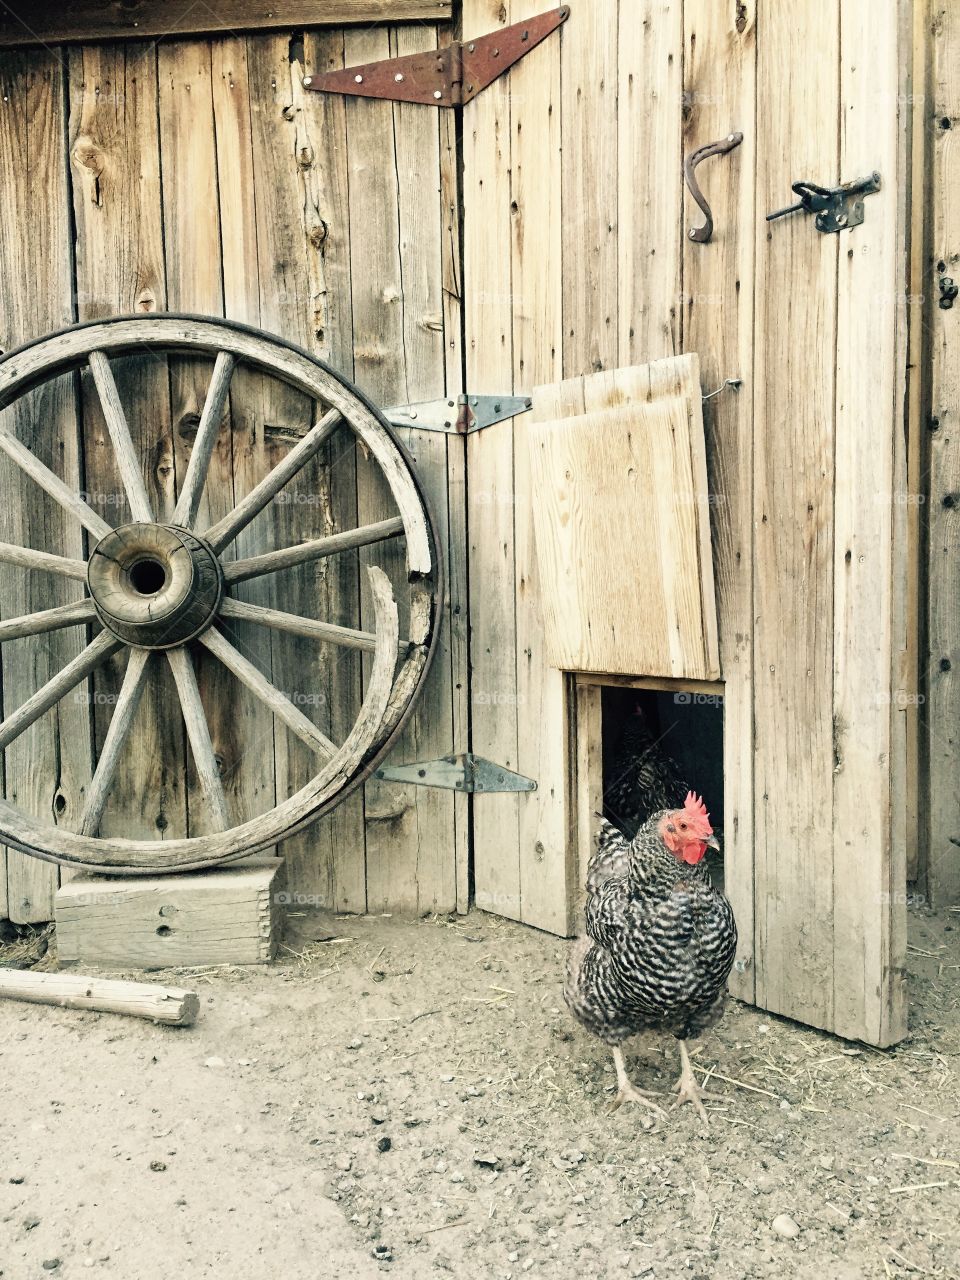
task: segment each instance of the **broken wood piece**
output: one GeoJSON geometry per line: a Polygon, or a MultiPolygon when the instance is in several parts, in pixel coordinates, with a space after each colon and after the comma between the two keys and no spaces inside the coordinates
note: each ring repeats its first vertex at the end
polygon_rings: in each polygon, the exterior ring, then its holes
{"type": "Polygon", "coordinates": [[[115,1013],[143,1018],[168,1025],[189,1026],[195,1022],[199,1012],[200,1002],[197,994],[186,990],[121,980],[94,978],[79,975],[26,971],[0,971],[0,997],[66,1008],[115,1013]]]}

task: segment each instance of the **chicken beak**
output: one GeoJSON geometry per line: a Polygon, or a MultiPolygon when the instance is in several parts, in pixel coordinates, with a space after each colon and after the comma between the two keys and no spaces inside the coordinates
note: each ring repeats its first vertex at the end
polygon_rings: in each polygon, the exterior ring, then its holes
{"type": "Polygon", "coordinates": [[[719,852],[721,848],[719,841],[716,836],[712,835],[706,839],[704,843],[709,847],[719,852]]]}

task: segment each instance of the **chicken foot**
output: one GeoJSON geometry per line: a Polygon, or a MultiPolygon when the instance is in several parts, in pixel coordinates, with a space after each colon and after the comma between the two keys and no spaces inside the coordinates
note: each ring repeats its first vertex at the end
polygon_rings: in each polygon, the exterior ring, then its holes
{"type": "Polygon", "coordinates": [[[678,1094],[671,1106],[671,1110],[675,1110],[681,1105],[688,1102],[694,1105],[705,1127],[709,1128],[709,1121],[702,1100],[723,1100],[723,1095],[702,1090],[698,1083],[692,1067],[691,1060],[684,1040],[678,1040],[681,1056],[681,1076],[672,1090],[678,1094]]]}
{"type": "Polygon", "coordinates": [[[656,1092],[638,1089],[630,1080],[627,1073],[624,1055],[621,1046],[616,1046],[612,1049],[617,1076],[618,1091],[611,1104],[611,1110],[617,1109],[625,1102],[637,1102],[646,1107],[661,1117],[666,1118],[666,1112],[658,1105],[649,1099],[659,1096],[656,1092]]]}

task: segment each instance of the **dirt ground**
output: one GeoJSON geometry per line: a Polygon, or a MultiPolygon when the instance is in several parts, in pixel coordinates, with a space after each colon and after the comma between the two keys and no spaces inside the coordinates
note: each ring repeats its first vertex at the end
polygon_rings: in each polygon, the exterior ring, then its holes
{"type": "MultiPolygon", "coordinates": [[[[88,1274],[129,1280],[213,1276],[242,1280],[392,1276],[402,1280],[452,1273],[480,1277],[814,1277],[825,1280],[960,1274],[960,913],[912,915],[910,960],[911,1038],[890,1052],[853,1045],[732,1003],[720,1028],[706,1037],[697,1056],[726,1100],[712,1104],[709,1133],[688,1107],[653,1126],[640,1108],[606,1109],[614,1078],[610,1055],[570,1020],[560,996],[564,942],[482,914],[410,923],[384,918],[295,917],[282,962],[269,969],[180,971],[176,980],[201,992],[202,1014],[194,1029],[167,1029],[129,1019],[0,1002],[0,1274],[7,1280],[88,1274]],[[794,1238],[778,1235],[771,1223],[786,1213],[800,1229],[794,1238]]],[[[675,1044],[637,1042],[627,1060],[639,1085],[666,1089],[679,1072],[675,1044]]]]}

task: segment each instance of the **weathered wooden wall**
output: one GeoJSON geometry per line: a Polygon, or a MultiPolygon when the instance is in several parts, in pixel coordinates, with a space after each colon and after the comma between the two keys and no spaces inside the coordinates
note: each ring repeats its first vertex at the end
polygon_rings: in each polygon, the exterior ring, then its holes
{"type": "Polygon", "coordinates": [[[921,4],[923,23],[918,25],[918,41],[928,57],[920,62],[923,128],[918,137],[926,146],[927,240],[922,249],[918,291],[923,301],[926,343],[917,354],[925,374],[918,414],[924,426],[925,509],[926,626],[922,653],[923,732],[921,744],[921,808],[924,836],[919,870],[922,890],[936,905],[960,902],[960,571],[960,300],[949,302],[947,282],[960,283],[960,179],[957,168],[960,121],[960,14],[955,5],[928,0],[921,4]]]}
{"type": "MultiPolygon", "coordinates": [[[[901,66],[909,66],[908,9],[853,0],[719,4],[711,0],[602,0],[575,8],[558,40],[464,110],[465,305],[468,382],[471,390],[510,390],[695,349],[701,357],[705,391],[738,376],[744,386],[710,401],[706,409],[725,706],[725,878],[742,932],[734,991],[771,1009],[880,1044],[902,1036],[903,894],[907,832],[902,698],[907,635],[903,580],[908,565],[904,417],[907,122],[901,66]],[[841,236],[821,236],[805,215],[768,225],[762,215],[789,202],[791,182],[802,177],[829,184],[875,170],[882,172],[883,192],[867,199],[865,225],[841,236]],[[743,146],[700,170],[717,227],[710,245],[691,243],[686,230],[701,219],[681,183],[682,154],[738,129],[743,146]]],[[[538,779],[537,793],[476,800],[475,864],[477,903],[540,927],[567,930],[575,907],[577,816],[569,743],[596,707],[545,662],[537,619],[539,584],[533,559],[522,418],[473,438],[469,453],[473,748],[538,779]]],[[[465,36],[517,20],[539,7],[524,0],[464,0],[465,36]]]]}
{"type": "MultiPolygon", "coordinates": [[[[461,377],[456,153],[452,117],[438,112],[303,93],[303,72],[427,48],[448,37],[436,25],[392,26],[86,45],[0,54],[0,175],[9,194],[0,211],[0,340],[5,348],[78,319],[164,309],[224,315],[272,330],[322,356],[384,405],[459,392],[461,377]]],[[[371,783],[285,848],[292,891],[341,910],[450,910],[467,901],[466,797],[371,783]]],[[[396,759],[424,758],[466,748],[466,627],[463,514],[463,441],[412,432],[405,437],[433,506],[449,577],[447,611],[430,682],[396,752],[396,759]]],[[[159,680],[142,704],[129,752],[135,767],[108,807],[103,829],[148,838],[203,832],[204,814],[175,699],[159,680]]],[[[246,817],[298,789],[315,770],[303,747],[208,657],[200,665],[201,688],[232,811],[246,817]]],[[[6,794],[71,827],[89,771],[91,734],[102,740],[122,670],[109,668],[83,698],[65,700],[6,755],[6,794]]],[[[164,362],[118,361],[118,379],[156,510],[171,514],[210,374],[210,363],[179,357],[164,362]]],[[[310,402],[247,370],[237,372],[206,488],[201,523],[217,519],[274,464],[311,420],[310,402]]],[[[386,501],[371,464],[337,438],[298,480],[292,502],[274,504],[237,539],[236,554],[378,518],[386,501]]],[[[17,412],[16,428],[113,523],[120,489],[102,419],[86,381],[67,380],[17,412]]],[[[356,712],[362,677],[359,654],[238,626],[233,639],[332,736],[342,741],[356,712]]],[[[245,597],[352,624],[368,610],[352,555],[250,585],[245,597]]],[[[0,913],[18,921],[50,919],[57,869],[10,851],[0,878],[0,913]]],[[[3,665],[3,706],[15,707],[70,655],[73,631],[7,645],[3,665]]],[[[40,494],[2,511],[5,539],[80,554],[79,535],[40,494]]],[[[0,584],[6,615],[56,604],[48,581],[4,568],[0,584]]]]}

